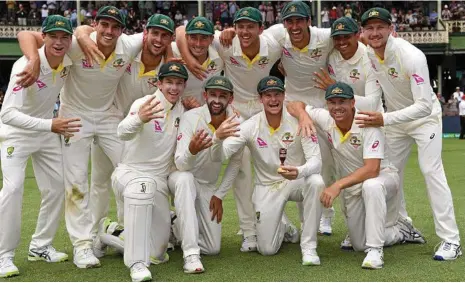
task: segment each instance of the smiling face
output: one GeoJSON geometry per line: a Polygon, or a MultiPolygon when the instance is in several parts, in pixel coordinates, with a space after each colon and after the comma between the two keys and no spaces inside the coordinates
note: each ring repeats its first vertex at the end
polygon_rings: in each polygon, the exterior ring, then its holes
{"type": "Polygon", "coordinates": [[[301,17],[292,16],[284,20],[284,25],[287,30],[293,45],[307,45],[309,41],[310,37],[309,25],[310,25],[309,19],[301,17]]]}
{"type": "Polygon", "coordinates": [[[333,37],[334,47],[334,48],[340,52],[343,57],[348,59],[352,57],[354,55],[358,48],[358,41],[360,37],[360,32],[355,34],[337,35],[333,37]]]}
{"type": "Polygon", "coordinates": [[[335,120],[336,124],[341,123],[345,123],[353,118],[354,115],[355,99],[339,98],[330,98],[327,100],[327,104],[328,110],[332,118],[335,120]]]}
{"type": "Polygon", "coordinates": [[[160,28],[152,27],[147,30],[144,35],[144,49],[151,53],[151,55],[156,57],[161,55],[165,53],[167,46],[172,42],[173,38],[172,34],[168,31],[160,28]]]}
{"type": "Polygon", "coordinates": [[[228,105],[232,103],[233,99],[232,93],[221,89],[217,89],[211,88],[213,89],[207,89],[203,94],[204,97],[209,109],[210,113],[212,116],[216,115],[220,115],[224,113],[225,112],[228,105]]]}
{"type": "Polygon", "coordinates": [[[158,86],[158,87],[165,97],[171,104],[175,104],[183,93],[186,85],[186,81],[182,78],[177,77],[173,76],[169,76],[163,78],[157,82],[158,86]]]}
{"type": "Polygon", "coordinates": [[[48,55],[55,57],[63,57],[68,50],[71,44],[72,39],[72,35],[63,31],[52,31],[54,32],[49,32],[43,35],[45,50],[48,55]]]}
{"type": "Polygon", "coordinates": [[[211,35],[195,34],[186,34],[186,38],[189,49],[191,53],[194,57],[201,57],[207,55],[209,46],[211,45],[213,41],[213,36],[211,35]]]}
{"type": "Polygon", "coordinates": [[[235,30],[240,42],[242,49],[247,48],[254,45],[255,44],[259,41],[259,36],[263,31],[263,26],[260,26],[259,23],[254,22],[246,20],[240,20],[235,23],[235,30]]]}
{"type": "Polygon", "coordinates": [[[363,27],[364,38],[368,40],[368,44],[374,49],[382,49],[386,46],[389,36],[393,30],[393,26],[381,20],[377,19],[372,19],[367,22],[363,27]]]}
{"type": "Polygon", "coordinates": [[[260,95],[260,100],[264,107],[264,111],[268,114],[275,115],[281,114],[283,107],[284,98],[285,98],[284,92],[277,90],[267,90],[269,91],[262,92],[260,95]]]}
{"type": "Polygon", "coordinates": [[[115,20],[107,18],[98,19],[95,29],[97,33],[97,44],[102,46],[108,48],[112,47],[113,49],[116,45],[117,41],[119,37],[122,33],[123,28],[120,23],[115,20]]]}

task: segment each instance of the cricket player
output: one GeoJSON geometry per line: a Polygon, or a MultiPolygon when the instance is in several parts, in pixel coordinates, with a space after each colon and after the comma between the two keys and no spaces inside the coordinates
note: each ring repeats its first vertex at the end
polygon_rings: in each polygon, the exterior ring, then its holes
{"type": "Polygon", "coordinates": [[[445,174],[441,158],[442,138],[441,107],[430,85],[428,67],[425,55],[413,45],[402,39],[389,36],[393,28],[391,21],[391,16],[387,10],[380,8],[374,8],[365,12],[362,17],[362,24],[364,36],[368,40],[369,46],[367,50],[372,66],[372,71],[383,89],[387,109],[387,113],[375,112],[360,112],[363,116],[357,116],[356,120],[360,127],[385,127],[386,135],[390,150],[390,159],[400,172],[401,180],[401,215],[408,218],[402,188],[403,172],[413,143],[418,146],[418,161],[420,165],[420,169],[425,179],[428,195],[431,205],[437,234],[442,241],[434,256],[434,260],[455,260],[461,253],[460,239],[454,212],[452,197],[445,174]]]}
{"type": "MultiPolygon", "coordinates": [[[[157,76],[159,69],[166,60],[165,54],[166,50],[174,39],[174,23],[172,19],[165,15],[159,14],[154,14],[148,19],[144,35],[142,49],[126,69],[117,87],[115,101],[116,108],[127,115],[132,104],[135,100],[154,93],[157,89],[157,76]]],[[[99,220],[103,219],[108,214],[111,186],[110,177],[113,171],[112,163],[99,146],[93,144],[91,156],[92,160],[91,189],[91,197],[101,200],[92,207],[93,219],[93,233],[97,233],[99,220]]],[[[105,249],[99,248],[100,243],[94,239],[94,253],[98,258],[104,255],[100,252],[105,249]]],[[[123,223],[123,208],[122,204],[117,204],[118,223],[123,223]]]]}
{"type": "MultiPolygon", "coordinates": [[[[189,52],[195,59],[208,73],[208,77],[207,78],[220,75],[224,68],[224,64],[222,59],[216,50],[212,45],[215,33],[213,23],[204,17],[195,17],[189,21],[185,29],[185,40],[186,40],[189,52]]],[[[189,79],[187,83],[186,89],[183,95],[183,102],[186,107],[191,108],[200,106],[204,104],[205,100],[203,96],[204,91],[203,86],[206,81],[199,79],[188,70],[189,74],[189,79]]],[[[175,57],[182,58],[181,54],[177,46],[176,42],[172,42],[171,46],[175,57]]]]}
{"type": "MultiPolygon", "coordinates": [[[[193,109],[183,114],[180,125],[175,156],[175,164],[179,171],[174,172],[170,174],[168,184],[171,192],[174,196],[177,217],[175,224],[180,232],[184,259],[184,273],[198,273],[203,272],[204,268],[200,259],[200,254],[215,255],[220,252],[221,241],[222,200],[226,194],[216,194],[219,189],[216,185],[220,176],[223,161],[221,157],[221,145],[212,146],[212,136],[223,139],[229,136],[238,135],[235,130],[240,122],[229,105],[233,100],[233,85],[228,78],[221,76],[212,76],[205,83],[203,96],[206,104],[198,108],[193,109]],[[216,212],[216,208],[221,209],[220,213],[216,212]]],[[[233,155],[226,171],[233,170],[237,175],[241,162],[242,152],[233,155]]],[[[233,182],[224,178],[220,186],[226,186],[228,190],[233,182]]]]}
{"type": "MultiPolygon", "coordinates": [[[[261,35],[263,28],[262,18],[259,10],[251,7],[246,7],[239,10],[234,17],[234,22],[236,35],[232,41],[232,46],[228,47],[224,46],[220,43],[219,34],[215,34],[213,45],[224,62],[225,76],[229,78],[234,86],[234,99],[232,105],[239,113],[242,119],[247,119],[261,111],[263,107],[255,90],[259,81],[269,74],[270,70],[281,55],[281,49],[275,40],[261,35]]],[[[250,151],[246,148],[243,153],[243,159],[238,176],[234,184],[236,204],[240,227],[243,233],[244,240],[241,248],[242,252],[256,251],[257,247],[255,225],[255,218],[252,200],[253,191],[250,158],[250,151]]],[[[199,70],[203,70],[202,66],[197,62],[189,52],[182,26],[178,27],[176,38],[177,46],[183,58],[193,74],[197,74],[199,70]]]]}
{"type": "Polygon", "coordinates": [[[161,66],[158,75],[158,90],[152,95],[148,95],[135,101],[131,107],[129,114],[118,126],[118,137],[125,141],[122,160],[112,174],[112,182],[116,197],[124,200],[124,226],[125,230],[124,245],[124,264],[129,268],[132,280],[138,282],[151,280],[151,274],[148,268],[151,253],[158,258],[164,256],[167,247],[170,234],[170,204],[168,198],[169,192],[167,184],[167,179],[173,164],[173,159],[180,117],[185,108],[178,101],[184,90],[188,76],[187,71],[182,64],[171,62],[161,66]]]}
{"type": "Polygon", "coordinates": [[[284,83],[278,78],[270,76],[261,79],[257,87],[264,110],[240,125],[240,137],[229,137],[222,142],[223,151],[226,159],[246,146],[250,148],[255,172],[255,186],[252,199],[256,215],[257,224],[258,252],[264,255],[271,255],[276,254],[285,238],[292,239],[292,243],[298,241],[299,233],[297,229],[283,221],[284,207],[288,201],[299,201],[303,203],[305,218],[301,239],[302,259],[302,265],[320,265],[320,260],[317,253],[317,234],[322,206],[319,200],[319,196],[325,186],[320,173],[322,163],[316,136],[309,138],[297,136],[298,121],[290,115],[283,106],[285,95],[284,83]]]}
{"type": "MultiPolygon", "coordinates": [[[[142,46],[142,33],[133,36],[121,35],[125,24],[124,16],[115,6],[104,6],[99,9],[96,18],[96,31],[91,34],[92,43],[96,42],[106,59],[94,64],[90,64],[75,39],[68,53],[73,62],[61,96],[60,116],[65,118],[80,117],[83,126],[80,132],[70,138],[64,137],[62,142],[64,175],[66,192],[65,213],[67,229],[74,247],[74,264],[79,268],[90,268],[100,266],[100,262],[94,255],[92,249],[92,239],[93,217],[90,208],[100,206],[91,204],[95,202],[100,203],[101,199],[89,199],[88,176],[88,167],[91,144],[95,141],[96,145],[100,146],[111,161],[114,167],[120,161],[123,143],[117,136],[116,129],[123,116],[121,111],[114,106],[114,102],[119,81],[130,63],[140,51],[142,46]]],[[[33,39],[29,38],[20,39],[20,45],[27,58],[33,58],[33,62],[39,62],[36,55],[37,51],[32,49],[37,43],[33,35],[33,39]]]]}
{"type": "Polygon", "coordinates": [[[325,207],[331,206],[336,197],[341,195],[343,212],[345,216],[353,249],[357,251],[363,251],[367,254],[362,264],[362,268],[373,269],[383,268],[383,246],[390,246],[397,243],[411,242],[416,243],[426,243],[421,234],[405,219],[399,216],[399,184],[400,180],[397,169],[392,165],[387,157],[387,146],[384,133],[380,128],[359,128],[355,122],[354,117],[357,113],[355,97],[352,87],[344,82],[338,82],[329,86],[326,91],[327,109],[320,109],[307,106],[306,110],[317,126],[324,130],[331,145],[334,161],[340,179],[325,189],[319,198],[325,207]]]}
{"type": "Polygon", "coordinates": [[[42,34],[44,42],[44,46],[38,50],[40,61],[40,75],[34,85],[26,88],[17,84],[18,75],[24,68],[28,62],[25,56],[16,61],[12,70],[9,84],[0,114],[2,125],[2,131],[6,138],[2,143],[1,156],[1,163],[3,178],[3,187],[0,191],[0,221],[3,225],[0,231],[0,278],[19,275],[19,271],[13,262],[16,248],[20,241],[22,205],[22,199],[27,162],[31,156],[35,176],[42,198],[36,229],[29,246],[28,261],[60,262],[68,260],[68,255],[58,251],[51,244],[58,228],[63,210],[65,192],[64,187],[61,142],[58,134],[70,136],[79,131],[79,118],[53,118],[54,105],[68,75],[72,62],[66,54],[71,45],[73,31],[69,20],[61,16],[54,15],[46,18],[42,26],[42,34]]]}

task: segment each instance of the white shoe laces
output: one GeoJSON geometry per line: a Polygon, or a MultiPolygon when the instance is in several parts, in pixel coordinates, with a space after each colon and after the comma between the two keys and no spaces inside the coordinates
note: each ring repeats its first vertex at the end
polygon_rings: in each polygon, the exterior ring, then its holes
{"type": "Polygon", "coordinates": [[[140,262],[136,263],[131,267],[132,271],[137,272],[141,272],[146,270],[146,268],[144,264],[140,262]]]}
{"type": "Polygon", "coordinates": [[[85,259],[89,258],[93,256],[93,252],[92,249],[88,248],[84,249],[78,252],[77,255],[79,257],[85,258],[85,259]]]}
{"type": "Polygon", "coordinates": [[[186,263],[190,264],[197,263],[200,261],[200,256],[198,255],[190,255],[185,258],[186,263]]]}

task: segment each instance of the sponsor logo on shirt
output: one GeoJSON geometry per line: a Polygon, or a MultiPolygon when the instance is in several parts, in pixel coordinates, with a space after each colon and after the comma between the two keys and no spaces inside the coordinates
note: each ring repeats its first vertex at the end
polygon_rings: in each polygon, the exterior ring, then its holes
{"type": "Polygon", "coordinates": [[[240,66],[239,62],[235,59],[235,58],[231,57],[230,58],[231,65],[232,64],[236,66],[240,66]]]}
{"type": "Polygon", "coordinates": [[[312,134],[310,137],[312,142],[318,144],[318,140],[317,136],[312,134]]]}
{"type": "Polygon", "coordinates": [[[132,69],[131,71],[132,64],[130,63],[127,67],[125,71],[129,74],[132,74],[132,69]]]}
{"type": "Polygon", "coordinates": [[[17,85],[13,88],[13,92],[17,92],[21,90],[22,88],[23,90],[23,86],[17,85]]]}
{"type": "Polygon", "coordinates": [[[69,137],[65,137],[64,140],[65,146],[68,147],[71,145],[69,141],[70,141],[70,138],[69,137]]]}
{"type": "Polygon", "coordinates": [[[369,60],[371,61],[371,65],[374,70],[377,71],[376,65],[375,64],[373,60],[369,60]]]}
{"type": "Polygon", "coordinates": [[[412,76],[414,79],[417,85],[424,84],[424,79],[420,76],[416,74],[413,74],[412,76]]]}
{"type": "Polygon", "coordinates": [[[260,148],[263,148],[268,147],[267,143],[265,141],[258,137],[257,139],[257,143],[260,148]]]}
{"type": "Polygon", "coordinates": [[[259,61],[258,62],[259,67],[263,69],[264,68],[268,65],[269,61],[268,57],[261,57],[259,61]]]}
{"type": "Polygon", "coordinates": [[[119,70],[120,69],[124,66],[126,62],[121,58],[117,59],[112,63],[112,65],[113,67],[119,70]]]}
{"type": "Polygon", "coordinates": [[[379,145],[379,141],[377,140],[375,141],[374,141],[372,145],[372,149],[376,149],[379,145]]]}
{"type": "Polygon", "coordinates": [[[328,73],[331,75],[335,75],[335,73],[333,68],[330,63],[329,65],[328,63],[328,73]]]}
{"type": "Polygon", "coordinates": [[[177,141],[181,140],[182,138],[182,133],[179,133],[177,137],[177,141]]]}
{"type": "Polygon", "coordinates": [[[282,51],[283,55],[289,58],[292,58],[292,56],[290,52],[285,48],[283,47],[282,51]]]}
{"type": "Polygon", "coordinates": [[[82,59],[82,68],[87,69],[91,69],[93,68],[91,64],[86,60],[88,59],[82,59]]]}
{"type": "Polygon", "coordinates": [[[361,144],[361,140],[356,136],[355,135],[350,138],[350,144],[355,148],[353,149],[358,149],[361,144]]]}
{"type": "Polygon", "coordinates": [[[40,80],[37,80],[36,83],[39,89],[40,90],[41,90],[47,87],[47,85],[40,80]]]}
{"type": "Polygon", "coordinates": [[[155,132],[163,132],[162,128],[160,124],[157,120],[154,120],[154,128],[155,132]]]}
{"type": "Polygon", "coordinates": [[[388,73],[391,77],[392,78],[394,79],[398,77],[398,73],[395,68],[389,68],[388,71],[388,73]]]}
{"type": "Polygon", "coordinates": [[[330,144],[333,145],[333,141],[332,137],[330,133],[327,133],[327,137],[330,144]]]}
{"type": "Polygon", "coordinates": [[[313,50],[312,51],[310,54],[311,58],[316,60],[320,60],[319,59],[322,55],[322,50],[318,48],[317,48],[313,50]]]}
{"type": "Polygon", "coordinates": [[[358,70],[359,69],[353,69],[352,71],[351,69],[349,76],[352,82],[354,83],[358,80],[360,79],[360,74],[358,70]]]}

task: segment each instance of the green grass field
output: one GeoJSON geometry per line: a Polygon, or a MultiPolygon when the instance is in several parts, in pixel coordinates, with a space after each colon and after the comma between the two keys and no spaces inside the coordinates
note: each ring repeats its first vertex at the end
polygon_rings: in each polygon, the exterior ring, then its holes
{"type": "MultiPolygon", "coordinates": [[[[408,163],[405,179],[405,191],[409,212],[417,228],[422,231],[428,242],[423,245],[402,245],[385,249],[385,268],[381,270],[364,270],[360,268],[365,253],[347,252],[339,250],[339,244],[347,232],[338,206],[332,236],[319,236],[319,246],[318,250],[322,263],[319,267],[302,266],[300,248],[298,244],[284,244],[278,255],[266,257],[255,253],[241,253],[239,249],[242,237],[236,235],[238,224],[233,196],[229,195],[225,201],[225,213],[223,225],[222,250],[219,256],[202,257],[206,272],[198,275],[185,275],[182,270],[183,259],[180,248],[170,254],[171,260],[164,265],[150,267],[155,281],[317,281],[463,281],[465,277],[465,259],[461,258],[453,262],[437,262],[432,260],[433,249],[439,240],[435,234],[432,216],[426,193],[425,185],[417,163],[417,153],[414,149],[408,163]]],[[[15,263],[20,270],[21,276],[2,281],[130,281],[128,269],[123,265],[123,257],[113,252],[101,259],[102,268],[85,270],[76,268],[70,259],[67,263],[50,264],[42,262],[31,263],[27,262],[27,250],[30,238],[34,231],[40,202],[40,195],[33,175],[32,166],[28,166],[25,185],[21,242],[17,250],[15,263]]],[[[462,237],[464,237],[465,209],[465,142],[457,140],[444,140],[443,153],[444,164],[449,183],[453,193],[456,217],[462,237]]],[[[53,245],[58,249],[68,253],[71,260],[73,250],[63,220],[53,245]]],[[[297,214],[294,203],[290,203],[287,208],[288,216],[297,224],[297,214]]],[[[115,210],[112,206],[111,217],[115,217],[115,210]]]]}

